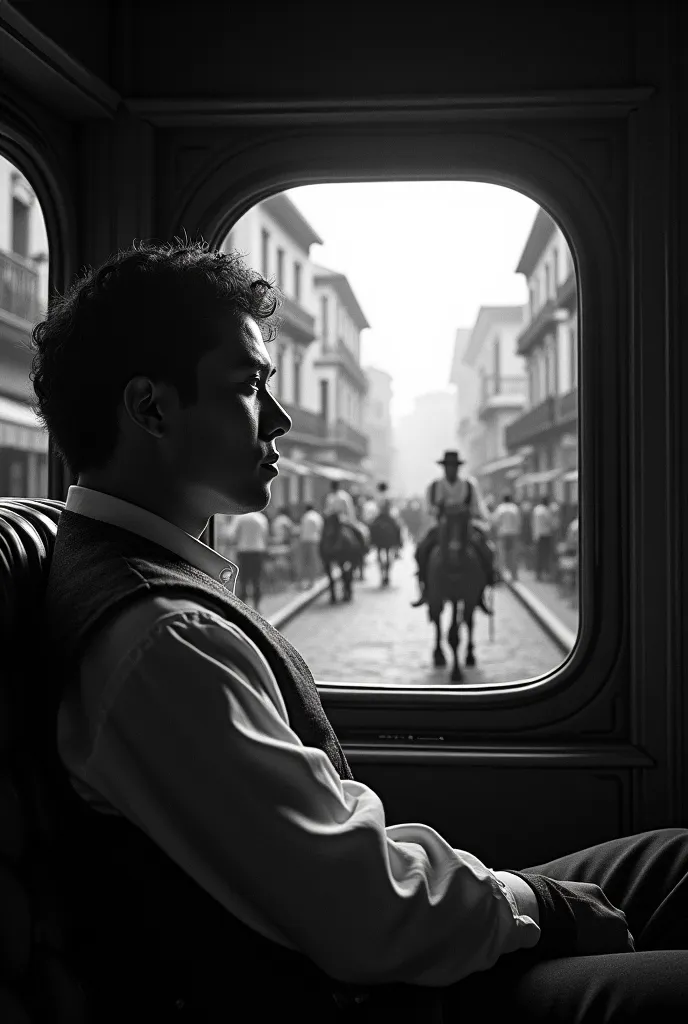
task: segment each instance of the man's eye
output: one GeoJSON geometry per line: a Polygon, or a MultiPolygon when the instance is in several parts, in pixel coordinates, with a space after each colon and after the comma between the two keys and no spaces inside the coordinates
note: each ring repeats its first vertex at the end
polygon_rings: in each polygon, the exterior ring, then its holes
{"type": "Polygon", "coordinates": [[[272,392],[272,383],[271,379],[266,380],[263,385],[261,377],[258,373],[248,381],[247,385],[251,387],[256,393],[260,391],[262,385],[267,392],[272,392]]]}

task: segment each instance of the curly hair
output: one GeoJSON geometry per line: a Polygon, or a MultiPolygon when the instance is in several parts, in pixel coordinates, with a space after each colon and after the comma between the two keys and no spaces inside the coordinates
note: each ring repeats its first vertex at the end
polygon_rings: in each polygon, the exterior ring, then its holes
{"type": "Polygon", "coordinates": [[[103,467],[114,453],[118,438],[118,413],[126,384],[137,374],[175,386],[183,408],[197,402],[197,364],[214,343],[193,328],[211,315],[212,304],[255,319],[266,343],[275,337],[279,325],[274,315],[282,302],[279,291],[247,266],[240,254],[214,251],[207,242],[175,238],[173,243],[134,242],[131,248],[115,253],[97,269],[88,268],[64,295],[55,294],[46,319],[35,326],[32,333],[33,361],[30,375],[36,397],[33,409],[50,434],[61,459],[73,474],[103,467]]]}

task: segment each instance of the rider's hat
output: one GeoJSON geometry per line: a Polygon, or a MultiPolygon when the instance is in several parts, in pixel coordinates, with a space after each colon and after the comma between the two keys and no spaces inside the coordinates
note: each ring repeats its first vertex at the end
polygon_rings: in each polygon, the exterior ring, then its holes
{"type": "Polygon", "coordinates": [[[444,454],[443,458],[436,461],[441,465],[447,465],[458,466],[464,464],[465,460],[462,459],[457,450],[447,450],[444,454]]]}

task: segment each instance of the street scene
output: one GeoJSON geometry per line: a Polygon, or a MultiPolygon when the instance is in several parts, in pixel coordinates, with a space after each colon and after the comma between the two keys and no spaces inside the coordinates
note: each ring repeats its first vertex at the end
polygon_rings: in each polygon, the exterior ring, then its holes
{"type": "MultiPolygon", "coordinates": [[[[447,685],[448,668],[434,668],[432,664],[433,629],[424,610],[411,608],[410,603],[415,595],[413,555],[408,545],[392,569],[389,589],[380,587],[380,572],[373,557],[369,557],[364,580],[355,584],[355,599],[350,603],[331,606],[326,591],[281,631],[300,652],[318,681],[397,686],[447,685]]],[[[563,660],[562,650],[544,631],[520,600],[506,587],[496,588],[494,599],[494,638],[490,639],[489,618],[480,612],[476,613],[475,646],[477,666],[465,670],[464,682],[471,685],[483,683],[505,683],[539,677],[553,671],[563,660]]],[[[465,652],[465,636],[461,646],[465,652]]]]}
{"type": "MultiPolygon", "coordinates": [[[[437,682],[449,674],[435,648],[436,623],[440,625],[443,654],[451,661],[450,628],[454,606],[458,622],[474,620],[473,652],[464,626],[460,630],[460,660],[467,682],[516,682],[551,672],[575,645],[580,605],[578,481],[578,323],[575,273],[569,247],[559,226],[530,199],[509,189],[466,181],[301,186],[260,201],[235,224],[219,248],[242,257],[279,292],[278,331],[268,350],[277,372],[272,391],[291,419],[291,429],[274,441],[279,455],[267,508],[240,516],[215,515],[212,544],[238,567],[237,595],[280,624],[310,664],[317,679],[406,685],[437,682]],[[419,261],[407,247],[407,223],[414,225],[414,246],[429,255],[419,261]],[[443,267],[443,293],[435,300],[436,265],[443,267]],[[388,583],[378,573],[378,550],[389,565],[388,583]]],[[[31,405],[31,327],[42,317],[48,302],[48,241],[43,216],[30,182],[5,157],[0,160],[0,494],[32,498],[47,494],[48,439],[31,405]]]]}

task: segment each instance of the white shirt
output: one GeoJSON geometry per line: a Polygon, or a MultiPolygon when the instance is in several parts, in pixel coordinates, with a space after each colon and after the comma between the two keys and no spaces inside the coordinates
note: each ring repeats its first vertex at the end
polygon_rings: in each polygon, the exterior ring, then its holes
{"type": "Polygon", "coordinates": [[[342,518],[351,522],[356,522],[356,512],[353,500],[350,494],[342,489],[337,490],[339,491],[329,493],[325,500],[324,510],[326,515],[334,513],[339,513],[342,518]]]}
{"type": "Polygon", "coordinates": [[[280,544],[285,544],[289,543],[294,533],[294,524],[290,518],[285,514],[279,513],[275,518],[273,522],[273,532],[276,542],[280,544]]]}
{"type": "MultiPolygon", "coordinates": [[[[196,601],[152,596],[139,600],[91,643],[59,709],[58,749],[78,792],[106,812],[123,814],[139,826],[192,878],[245,924],[285,947],[298,949],[336,979],[359,984],[395,981],[442,987],[493,965],[502,954],[535,945],[540,935],[535,894],[524,880],[505,872],[493,872],[472,854],[454,848],[431,827],[416,823],[387,826],[381,797],[362,782],[341,780],[324,751],[304,745],[291,727],[280,689],[264,656],[242,631],[196,601]]],[[[89,489],[71,486],[66,508],[138,532],[182,557],[233,591],[237,568],[206,545],[145,509],[89,489]]]]}
{"type": "Polygon", "coordinates": [[[378,514],[378,504],[374,499],[370,498],[364,502],[362,510],[362,519],[365,524],[369,525],[375,519],[378,514]]]}
{"type": "Polygon", "coordinates": [[[513,502],[502,502],[496,509],[492,517],[492,521],[495,527],[496,531],[498,537],[516,536],[519,535],[521,528],[521,514],[517,505],[513,502]]]}
{"type": "Polygon", "coordinates": [[[467,494],[467,488],[469,481],[472,488],[470,508],[472,517],[485,520],[489,520],[489,514],[484,504],[478,484],[473,477],[458,477],[452,484],[443,476],[429,486],[426,495],[426,499],[428,511],[433,513],[438,502],[442,502],[447,507],[465,505],[467,494]],[[435,502],[433,502],[433,486],[435,502]]]}
{"type": "Polygon", "coordinates": [[[267,550],[269,538],[269,520],[260,510],[240,515],[233,532],[233,539],[237,546],[237,551],[242,553],[255,552],[263,552],[267,550]]]}
{"type": "Polygon", "coordinates": [[[532,515],[532,532],[533,540],[537,541],[540,537],[547,537],[551,536],[553,525],[553,521],[552,516],[548,508],[541,504],[537,504],[533,510],[532,515]]]}
{"type": "Polygon", "coordinates": [[[304,513],[301,519],[301,529],[300,540],[308,542],[318,542],[321,538],[323,526],[323,521],[322,517],[316,510],[312,509],[304,513]]]}

